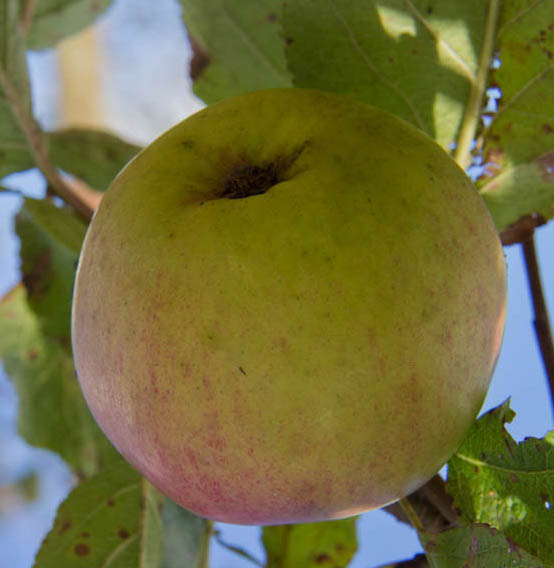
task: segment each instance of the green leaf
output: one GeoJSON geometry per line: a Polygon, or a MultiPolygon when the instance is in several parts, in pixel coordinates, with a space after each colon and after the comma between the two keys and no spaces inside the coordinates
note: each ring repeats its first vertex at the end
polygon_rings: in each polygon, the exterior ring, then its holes
{"type": "Polygon", "coordinates": [[[344,568],[349,564],[357,549],[356,518],[318,523],[264,527],[262,539],[267,553],[267,568],[296,568],[301,566],[306,568],[328,566],[335,568],[344,568]]]}
{"type": "Polygon", "coordinates": [[[211,523],[182,508],[166,497],[163,507],[162,515],[164,538],[164,551],[162,568],[205,568],[211,532],[211,523]]]}
{"type": "Polygon", "coordinates": [[[18,17],[20,2],[16,0],[3,0],[0,4],[0,179],[11,173],[26,170],[34,165],[34,160],[29,150],[27,141],[22,128],[22,120],[31,116],[31,103],[29,81],[25,53],[25,46],[18,17]]]}
{"type": "Polygon", "coordinates": [[[39,50],[54,46],[60,40],[77,32],[93,23],[95,19],[109,7],[111,0],[42,0],[38,2],[31,0],[21,1],[21,18],[29,32],[27,38],[29,48],[39,50]]]}
{"type": "Polygon", "coordinates": [[[21,241],[22,278],[26,289],[29,304],[38,316],[43,330],[48,337],[56,341],[70,352],[70,331],[72,292],[75,273],[80,248],[87,226],[67,208],[60,208],[47,201],[27,198],[16,220],[16,231],[21,241]]]}
{"type": "Polygon", "coordinates": [[[56,452],[82,475],[92,475],[101,465],[112,461],[116,452],[95,423],[86,405],[77,381],[72,360],[66,349],[56,341],[44,336],[38,319],[27,303],[25,291],[22,286],[18,286],[0,300],[0,355],[7,373],[13,382],[19,397],[18,428],[20,434],[29,444],[56,452]]]}
{"type": "Polygon", "coordinates": [[[553,216],[554,196],[554,91],[552,87],[554,79],[554,0],[548,0],[529,2],[525,0],[506,0],[501,2],[496,49],[501,62],[500,67],[492,72],[491,85],[499,88],[501,92],[497,113],[492,116],[492,121],[482,134],[484,159],[487,166],[486,174],[480,182],[488,194],[492,183],[496,194],[493,198],[493,210],[498,227],[501,231],[506,225],[528,214],[541,213],[548,219],[553,216]]]}
{"type": "Polygon", "coordinates": [[[194,92],[207,103],[212,103],[224,98],[256,89],[292,86],[286,64],[281,26],[281,0],[243,0],[236,2],[217,0],[179,0],[183,7],[183,18],[189,34],[193,48],[193,58],[191,64],[191,76],[194,81],[194,92]]]}
{"type": "Polygon", "coordinates": [[[371,0],[305,0],[285,3],[283,26],[287,45],[287,57],[295,85],[335,92],[383,108],[411,122],[446,147],[455,142],[463,119],[471,84],[475,83],[478,73],[488,10],[487,2],[476,0],[453,2],[449,0],[385,0],[378,2],[371,0]]]}
{"type": "Polygon", "coordinates": [[[459,450],[449,462],[448,488],[464,518],[467,522],[486,523],[502,531],[505,535],[542,560],[554,564],[554,541],[553,537],[554,521],[554,431],[544,439],[528,438],[518,445],[505,429],[505,423],[513,420],[514,414],[507,402],[486,414],[477,421],[459,450]]]}
{"type": "Polygon", "coordinates": [[[552,568],[533,557],[514,543],[509,541],[499,532],[489,527],[473,525],[475,526],[452,529],[436,535],[425,534],[421,539],[431,568],[512,568],[552,568]]]}
{"type": "Polygon", "coordinates": [[[127,463],[120,459],[116,463],[76,487],[59,507],[53,527],[44,541],[36,558],[34,568],[97,568],[101,567],[120,568],[160,568],[162,548],[162,535],[160,514],[161,502],[160,494],[127,463]]]}
{"type": "Polygon", "coordinates": [[[507,168],[494,178],[489,179],[479,188],[492,216],[499,232],[516,222],[523,215],[531,212],[539,214],[548,220],[554,216],[554,151],[543,155],[526,163],[507,168]]]}
{"type": "Polygon", "coordinates": [[[68,129],[48,134],[51,159],[56,166],[80,178],[99,191],[106,190],[119,171],[140,151],[140,147],[126,142],[107,132],[82,129],[68,129]]]}

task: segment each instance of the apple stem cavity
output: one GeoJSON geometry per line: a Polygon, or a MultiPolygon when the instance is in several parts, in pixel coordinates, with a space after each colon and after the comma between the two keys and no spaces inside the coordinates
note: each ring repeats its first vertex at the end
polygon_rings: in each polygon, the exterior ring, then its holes
{"type": "Polygon", "coordinates": [[[291,167],[298,159],[308,144],[308,141],[303,141],[289,156],[279,156],[275,160],[264,165],[254,165],[250,163],[244,163],[237,166],[230,173],[225,182],[223,190],[219,196],[220,198],[237,199],[263,194],[269,190],[270,188],[287,179],[286,174],[291,167]]]}
{"type": "Polygon", "coordinates": [[[249,164],[235,168],[227,178],[223,191],[219,196],[223,198],[235,199],[244,198],[264,193],[272,187],[282,181],[279,174],[279,168],[277,163],[271,163],[264,166],[253,166],[249,164]]]}

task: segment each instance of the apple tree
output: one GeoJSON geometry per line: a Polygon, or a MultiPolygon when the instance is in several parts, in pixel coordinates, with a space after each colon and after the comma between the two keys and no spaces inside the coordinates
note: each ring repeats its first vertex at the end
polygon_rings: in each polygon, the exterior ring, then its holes
{"type": "MultiPolygon", "coordinates": [[[[554,407],[554,349],[534,244],[534,231],[552,218],[554,201],[554,0],[287,0],[180,0],[183,21],[193,50],[190,71],[195,93],[208,105],[254,90],[296,87],[315,89],[378,107],[408,122],[439,144],[473,179],[494,221],[503,246],[523,249],[535,313],[534,329],[551,395],[549,405],[554,407]]],[[[261,532],[266,559],[257,559],[240,544],[223,541],[217,524],[178,507],[121,458],[92,418],[77,382],[71,340],[71,307],[75,274],[85,233],[104,192],[117,174],[141,149],[106,132],[82,128],[49,131],[41,127],[33,113],[25,51],[46,49],[89,25],[110,5],[109,0],[42,2],[30,0],[3,0],[0,6],[0,177],[37,167],[49,187],[42,200],[25,196],[14,223],[20,244],[22,282],[0,300],[0,358],[19,395],[19,434],[30,444],[58,453],[74,471],[78,483],[58,510],[55,521],[36,557],[36,568],[87,566],[208,568],[210,543],[216,540],[243,558],[244,566],[289,567],[315,566],[348,567],[357,550],[356,517],[317,523],[265,526],[261,532]]],[[[415,530],[425,553],[388,567],[443,567],[554,566],[554,433],[516,443],[505,427],[516,417],[508,401],[478,418],[448,463],[446,481],[439,473],[415,492],[386,507],[386,511],[415,530]]]]}

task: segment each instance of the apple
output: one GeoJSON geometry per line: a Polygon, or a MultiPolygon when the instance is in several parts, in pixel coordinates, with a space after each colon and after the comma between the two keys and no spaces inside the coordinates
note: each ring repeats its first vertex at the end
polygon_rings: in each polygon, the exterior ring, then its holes
{"type": "Polygon", "coordinates": [[[482,405],[499,352],[505,319],[506,287],[505,262],[498,236],[484,203],[467,176],[436,143],[410,125],[378,109],[331,94],[305,89],[274,89],[237,96],[199,111],[161,136],[130,162],[113,182],[90,225],[80,259],[73,302],[72,339],[79,382],[95,419],[121,454],[169,498],[201,516],[230,523],[266,525],[342,518],[383,506],[417,489],[436,473],[458,447],[482,405]]]}

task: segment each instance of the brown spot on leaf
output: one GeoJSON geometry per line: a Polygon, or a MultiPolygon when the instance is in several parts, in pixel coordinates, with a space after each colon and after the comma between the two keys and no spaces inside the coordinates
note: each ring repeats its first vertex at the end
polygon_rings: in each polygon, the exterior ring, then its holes
{"type": "Polygon", "coordinates": [[[80,535],[84,538],[88,538],[90,537],[90,533],[86,532],[84,532],[80,535]]]}
{"type": "Polygon", "coordinates": [[[115,505],[115,500],[111,498],[107,501],[107,505],[110,507],[114,507],[115,505]]]}
{"type": "Polygon", "coordinates": [[[289,36],[285,38],[285,43],[287,46],[292,44],[294,40],[292,37],[289,36]]]}
{"type": "Polygon", "coordinates": [[[549,183],[554,181],[554,150],[543,155],[537,159],[537,162],[541,171],[541,177],[543,181],[549,183]]]}
{"type": "Polygon", "coordinates": [[[513,483],[517,482],[517,477],[515,473],[511,472],[509,476],[511,482],[513,483]]]}
{"type": "Polygon", "coordinates": [[[59,529],[58,534],[61,535],[63,534],[72,527],[72,523],[70,520],[66,520],[64,521],[63,521],[59,529]]]}
{"type": "Polygon", "coordinates": [[[328,563],[332,562],[332,557],[327,554],[323,553],[317,555],[314,560],[316,564],[321,564],[328,563]]]}
{"type": "Polygon", "coordinates": [[[547,123],[543,123],[541,126],[542,129],[545,134],[551,134],[554,132],[554,128],[549,124],[547,123]]]}
{"type": "Polygon", "coordinates": [[[35,361],[38,356],[39,355],[37,350],[35,349],[30,349],[27,353],[27,358],[31,361],[35,361]]]}
{"type": "Polygon", "coordinates": [[[82,557],[82,556],[86,556],[89,554],[90,550],[89,546],[84,543],[77,543],[75,546],[74,550],[76,555],[82,557]]]}
{"type": "Polygon", "coordinates": [[[276,22],[278,20],[278,16],[274,12],[270,12],[267,17],[268,21],[272,23],[276,22]]]}
{"type": "Polygon", "coordinates": [[[122,539],[124,540],[128,538],[130,536],[128,531],[125,529],[120,529],[118,532],[118,536],[122,539]]]}
{"type": "Polygon", "coordinates": [[[515,552],[521,559],[522,557],[521,551],[519,545],[509,538],[507,536],[506,539],[509,544],[510,553],[511,552],[515,552]]]}
{"type": "Polygon", "coordinates": [[[192,51],[192,57],[190,61],[189,75],[193,81],[197,80],[202,74],[211,61],[211,58],[206,50],[189,34],[189,39],[192,51]]]}
{"type": "Polygon", "coordinates": [[[47,289],[46,281],[46,277],[51,268],[52,256],[50,249],[45,249],[36,257],[33,264],[29,270],[24,271],[22,281],[30,297],[31,296],[39,296],[45,293],[47,289]]]}

